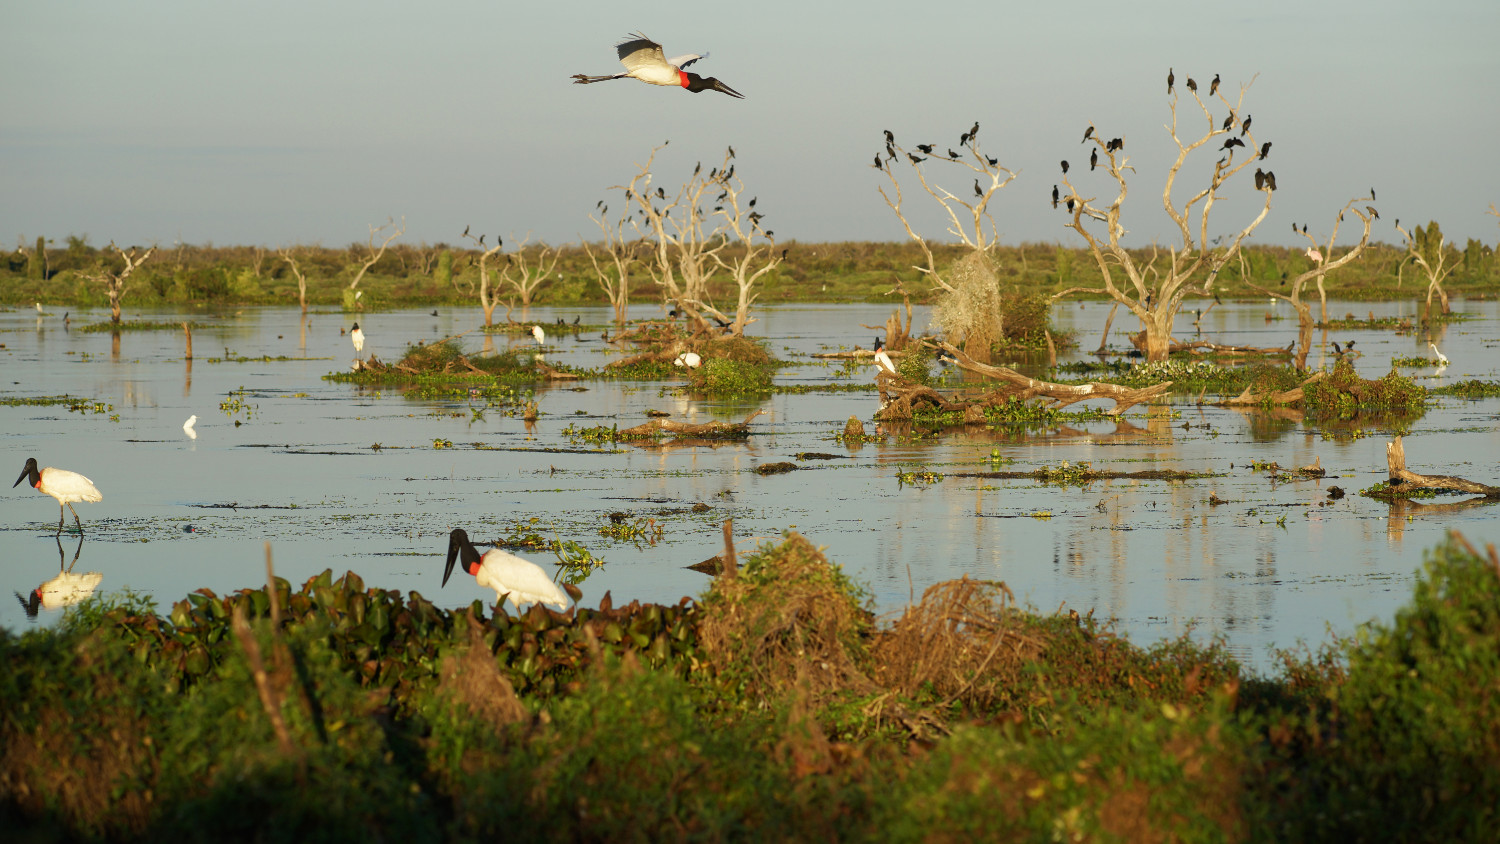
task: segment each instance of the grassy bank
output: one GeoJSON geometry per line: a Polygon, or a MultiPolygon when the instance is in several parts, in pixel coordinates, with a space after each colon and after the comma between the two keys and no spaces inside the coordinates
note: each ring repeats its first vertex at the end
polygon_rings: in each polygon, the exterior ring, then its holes
{"type": "Polygon", "coordinates": [[[437,840],[508,835],[548,840],[915,839],[1090,840],[1485,840],[1500,820],[1500,562],[1453,538],[1431,552],[1407,606],[1393,619],[1312,654],[1284,654],[1278,677],[1250,677],[1219,647],[1182,640],[1138,648],[1093,621],[1018,610],[1004,584],[962,580],[937,585],[898,619],[874,620],[861,590],[802,537],[790,535],[715,584],[696,602],[523,613],[439,610],[415,592],[406,597],[326,573],[299,589],[247,590],[225,597],[196,592],[163,616],[131,597],[84,605],[53,629],[1,636],[0,821],[29,840],[437,840]]]}
{"type": "MultiPolygon", "coordinates": [[[[158,250],[131,278],[124,309],[169,305],[298,304],[298,283],[288,263],[267,247],[182,246],[158,250]]],[[[899,301],[891,292],[900,281],[921,302],[931,287],[912,266],[924,262],[919,249],[910,243],[790,243],[779,244],[788,251],[785,262],[765,278],[761,303],[899,301]]],[[[479,252],[443,244],[404,245],[397,242],[359,282],[363,309],[467,304],[478,309],[479,252]]],[[[105,306],[103,285],[88,278],[101,267],[115,266],[119,258],[87,244],[87,238],[69,237],[66,249],[48,249],[44,261],[15,251],[0,257],[0,303],[27,307],[39,301],[50,307],[105,306]]],[[[1072,287],[1091,287],[1100,284],[1100,272],[1088,252],[1051,243],[999,247],[995,255],[1004,292],[1046,295],[1072,287]]],[[[1415,300],[1425,296],[1425,283],[1411,266],[1402,267],[1402,249],[1378,243],[1361,260],[1328,276],[1325,286],[1330,297],[1342,300],[1415,300]]],[[[1286,247],[1254,246],[1245,249],[1245,260],[1224,266],[1217,285],[1224,297],[1261,298],[1245,284],[1247,279],[1272,289],[1313,266],[1304,252],[1286,247]]],[[[298,265],[306,278],[308,304],[319,307],[342,306],[345,291],[364,263],[363,243],[344,248],[299,247],[298,265]]],[[[608,305],[585,251],[575,244],[562,247],[555,273],[538,288],[537,304],[553,306],[608,305]]],[[[1500,264],[1488,248],[1476,242],[1454,256],[1460,266],[1445,284],[1451,295],[1488,298],[1500,292],[1500,264]]],[[[639,268],[632,284],[632,302],[651,303],[661,299],[645,271],[639,268]]],[[[722,273],[710,283],[711,299],[732,304],[735,285],[722,273]]],[[[939,266],[946,266],[965,253],[959,247],[941,246],[935,250],[939,266]]],[[[1139,262],[1150,259],[1149,248],[1134,255],[1139,262]]]]}

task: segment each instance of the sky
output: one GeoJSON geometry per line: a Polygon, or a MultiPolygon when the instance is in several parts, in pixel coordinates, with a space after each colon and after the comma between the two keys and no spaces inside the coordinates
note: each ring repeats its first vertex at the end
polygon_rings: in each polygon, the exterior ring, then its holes
{"type": "MultiPolygon", "coordinates": [[[[1322,241],[1346,200],[1378,191],[1376,240],[1397,241],[1392,225],[1438,220],[1450,241],[1500,241],[1500,221],[1484,212],[1500,199],[1500,169],[1490,146],[1499,138],[1500,6],[1495,0],[1229,3],[1150,0],[1055,3],[708,3],[645,4],[578,2],[263,0],[257,2],[50,0],[13,4],[6,15],[7,47],[0,54],[0,246],[85,234],[91,244],[348,245],[390,218],[407,221],[402,243],[460,243],[463,228],[558,244],[599,236],[588,216],[600,199],[621,204],[617,190],[660,143],[655,185],[680,185],[698,161],[716,165],[732,144],[740,177],[781,242],[895,241],[906,235],[877,192],[884,178],[869,165],[889,128],[903,145],[951,144],[978,119],[981,149],[1020,175],[990,203],[1002,243],[1083,244],[1048,200],[1064,157],[1084,195],[1106,195],[1106,176],[1087,173],[1083,129],[1125,139],[1135,174],[1123,218],[1130,246],[1170,241],[1172,233],[1159,197],[1173,154],[1166,69],[1204,84],[1217,72],[1233,95],[1253,80],[1243,102],[1279,182],[1271,213],[1249,243],[1293,244],[1289,225],[1306,222],[1322,241]],[[620,80],[579,87],[569,76],[620,72],[613,45],[637,29],[663,44],[667,54],[709,53],[692,71],[717,77],[747,96],[742,99],[620,80]]],[[[1222,189],[1210,234],[1236,231],[1260,211],[1248,172],[1222,189]]],[[[948,240],[934,202],[914,193],[907,167],[908,206],[920,232],[948,240]]],[[[1178,186],[1201,187],[1216,155],[1204,151],[1187,166],[1178,186]]],[[[940,166],[928,175],[963,196],[971,190],[971,174],[940,166]]]]}

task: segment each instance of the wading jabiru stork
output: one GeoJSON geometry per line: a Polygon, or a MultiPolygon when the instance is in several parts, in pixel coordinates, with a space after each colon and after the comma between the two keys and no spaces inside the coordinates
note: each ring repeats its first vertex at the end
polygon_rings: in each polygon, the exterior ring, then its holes
{"type": "Polygon", "coordinates": [[[72,502],[100,502],[103,496],[90,479],[75,472],[51,467],[39,468],[35,458],[28,458],[21,474],[13,485],[13,489],[23,480],[28,480],[33,488],[56,499],[60,503],[59,535],[64,522],[64,507],[73,512],[79,533],[82,534],[81,523],[72,502]]]}
{"type": "Polygon", "coordinates": [[[688,54],[667,59],[660,44],[638,31],[617,45],[617,55],[627,73],[599,76],[573,75],[576,84],[585,84],[613,79],[634,78],[649,84],[684,88],[695,93],[707,90],[715,90],[737,98],[745,98],[741,94],[713,77],[703,77],[685,70],[685,68],[708,55],[688,54]]]}
{"type": "Polygon", "coordinates": [[[451,532],[442,585],[446,584],[454,568],[455,561],[461,560],[465,571],[474,576],[480,586],[492,588],[497,592],[497,602],[506,599],[518,613],[522,604],[541,603],[554,606],[561,611],[567,607],[568,596],[538,565],[496,548],[489,550],[481,556],[463,529],[457,528],[451,532]]]}

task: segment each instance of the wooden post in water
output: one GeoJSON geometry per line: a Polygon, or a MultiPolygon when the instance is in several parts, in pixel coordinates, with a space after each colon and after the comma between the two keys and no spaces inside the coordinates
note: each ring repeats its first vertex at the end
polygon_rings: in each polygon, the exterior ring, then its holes
{"type": "Polygon", "coordinates": [[[725,544],[725,550],[724,554],[722,576],[733,579],[737,574],[737,559],[732,534],[732,520],[725,520],[722,525],[725,544]]]}
{"type": "Polygon", "coordinates": [[[189,322],[183,322],[182,325],[185,333],[186,343],[186,360],[193,360],[192,339],[191,329],[189,322]]]}

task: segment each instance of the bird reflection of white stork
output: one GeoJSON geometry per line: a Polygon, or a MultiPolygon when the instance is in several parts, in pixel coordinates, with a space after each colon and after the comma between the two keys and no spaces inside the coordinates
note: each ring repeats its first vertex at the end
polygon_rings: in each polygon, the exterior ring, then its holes
{"type": "Polygon", "coordinates": [[[43,583],[24,598],[18,593],[14,593],[29,618],[36,618],[40,609],[54,610],[77,604],[94,593],[103,578],[102,573],[92,572],[77,574],[71,573],[81,554],[83,539],[81,534],[73,561],[64,567],[65,553],[59,537],[56,541],[59,553],[59,575],[43,583]]]}

